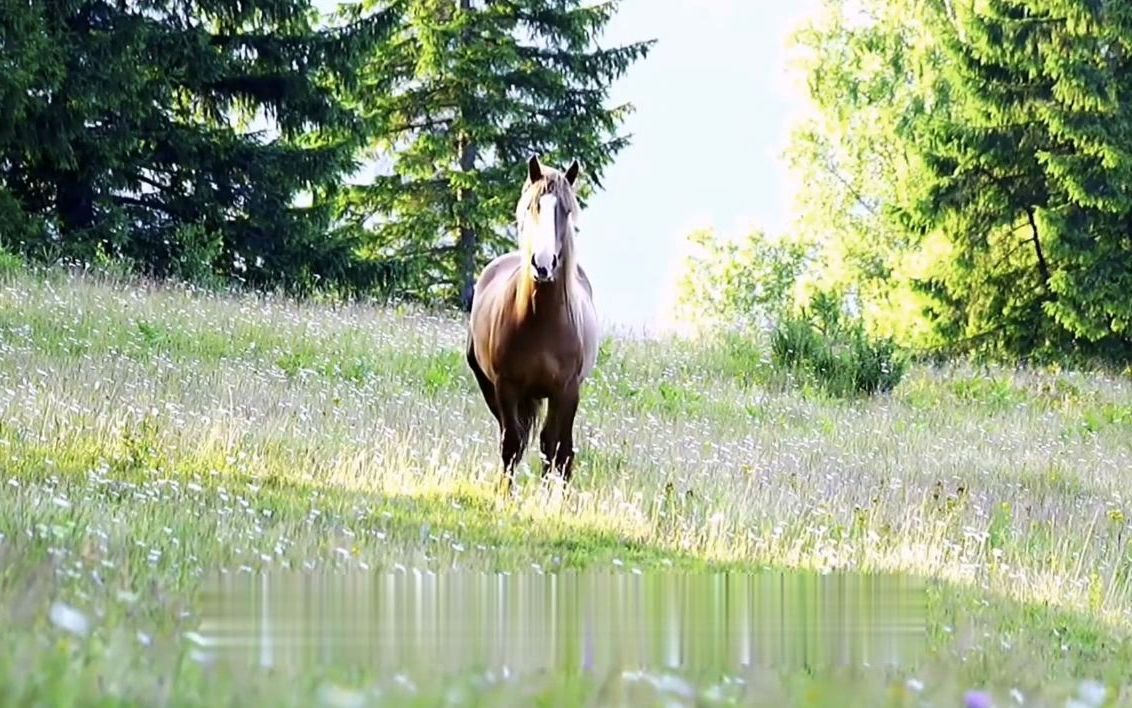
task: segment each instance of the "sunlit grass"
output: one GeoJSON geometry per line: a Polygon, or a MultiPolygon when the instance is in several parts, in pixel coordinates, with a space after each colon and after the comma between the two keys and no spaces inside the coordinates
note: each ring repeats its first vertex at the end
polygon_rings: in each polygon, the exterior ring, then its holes
{"type": "MultiPolygon", "coordinates": [[[[902,571],[945,580],[939,605],[988,616],[1038,663],[1034,677],[1121,676],[1132,613],[1128,483],[1132,480],[1132,380],[1115,374],[917,367],[890,395],[840,401],[787,385],[757,345],[608,340],[595,377],[585,390],[576,434],[580,455],[574,484],[567,490],[525,479],[515,499],[503,500],[493,490],[499,471],[494,424],[462,359],[462,321],[416,310],[324,305],[103,282],[92,278],[15,276],[0,285],[0,592],[6,616],[27,642],[0,651],[1,683],[30,700],[64,704],[99,691],[150,701],[180,674],[179,700],[208,704],[206,686],[179,635],[192,624],[193,595],[202,575],[219,569],[449,567],[715,566],[902,571]],[[96,646],[44,634],[51,600],[79,608],[95,625],[96,646]],[[77,662],[89,668],[53,689],[77,662]]],[[[1009,680],[1012,656],[996,639],[973,643],[985,662],[955,668],[966,681],[1009,680]]]]}

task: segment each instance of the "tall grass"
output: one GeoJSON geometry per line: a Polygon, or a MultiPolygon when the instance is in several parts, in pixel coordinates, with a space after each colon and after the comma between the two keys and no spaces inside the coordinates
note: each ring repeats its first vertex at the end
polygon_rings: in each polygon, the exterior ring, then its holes
{"type": "MultiPolygon", "coordinates": [[[[1114,375],[915,367],[871,397],[844,400],[760,382],[771,355],[704,342],[608,340],[595,376],[583,393],[576,435],[580,456],[571,488],[524,483],[513,501],[492,495],[499,468],[494,423],[462,361],[462,322],[409,309],[302,304],[270,297],[237,297],[76,277],[48,279],[17,276],[0,285],[0,460],[6,475],[0,503],[0,596],[29,629],[47,597],[120,619],[131,610],[116,593],[145,595],[141,632],[166,637],[185,621],[159,607],[190,607],[195,580],[216,568],[329,567],[379,568],[412,563],[498,567],[673,563],[899,571],[929,576],[1013,602],[1042,605],[1089,620],[1115,638],[1132,626],[1128,491],[1132,466],[1132,380],[1114,375]]],[[[0,666],[11,683],[25,665],[14,652],[0,666]]],[[[23,677],[24,696],[50,690],[23,677]]]]}

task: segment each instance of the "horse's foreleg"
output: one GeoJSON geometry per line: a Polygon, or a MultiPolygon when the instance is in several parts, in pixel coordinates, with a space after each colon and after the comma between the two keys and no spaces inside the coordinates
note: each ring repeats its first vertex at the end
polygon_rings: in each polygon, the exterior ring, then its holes
{"type": "Polygon", "coordinates": [[[519,402],[515,389],[501,382],[500,386],[496,387],[496,395],[497,409],[499,413],[501,438],[500,449],[503,468],[505,492],[509,493],[514,483],[514,472],[523,454],[526,442],[526,438],[519,417],[519,402]]]}
{"type": "Polygon", "coordinates": [[[569,482],[571,477],[574,458],[573,427],[579,401],[579,391],[577,387],[572,387],[550,399],[547,419],[549,424],[544,428],[542,439],[544,455],[547,461],[544,465],[544,476],[551,467],[560,471],[564,481],[569,482]]]}
{"type": "Polygon", "coordinates": [[[542,476],[546,477],[554,465],[559,439],[559,399],[552,397],[548,400],[546,417],[540,435],[540,451],[543,465],[542,476]]]}

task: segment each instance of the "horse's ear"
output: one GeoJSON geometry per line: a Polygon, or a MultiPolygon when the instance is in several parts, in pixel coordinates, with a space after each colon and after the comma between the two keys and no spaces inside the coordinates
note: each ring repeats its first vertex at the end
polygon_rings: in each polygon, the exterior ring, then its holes
{"type": "Polygon", "coordinates": [[[531,183],[539,181],[542,177],[542,168],[537,154],[533,154],[528,161],[528,177],[531,183]]]}
{"type": "Polygon", "coordinates": [[[577,159],[574,159],[568,168],[565,175],[568,182],[572,187],[574,185],[580,171],[580,165],[577,159]]]}

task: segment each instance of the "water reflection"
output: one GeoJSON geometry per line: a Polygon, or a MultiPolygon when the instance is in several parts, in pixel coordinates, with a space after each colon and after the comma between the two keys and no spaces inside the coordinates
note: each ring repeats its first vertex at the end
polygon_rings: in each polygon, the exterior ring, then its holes
{"type": "Polygon", "coordinates": [[[371,671],[436,675],[488,670],[517,675],[545,671],[568,674],[642,670],[677,670],[686,675],[736,673],[755,666],[813,672],[833,669],[906,665],[916,660],[925,647],[925,591],[921,581],[898,576],[806,573],[560,572],[477,573],[401,570],[385,573],[314,574],[295,572],[219,575],[207,584],[203,598],[203,620],[194,640],[211,658],[289,670],[324,664],[359,666],[371,671]]]}

